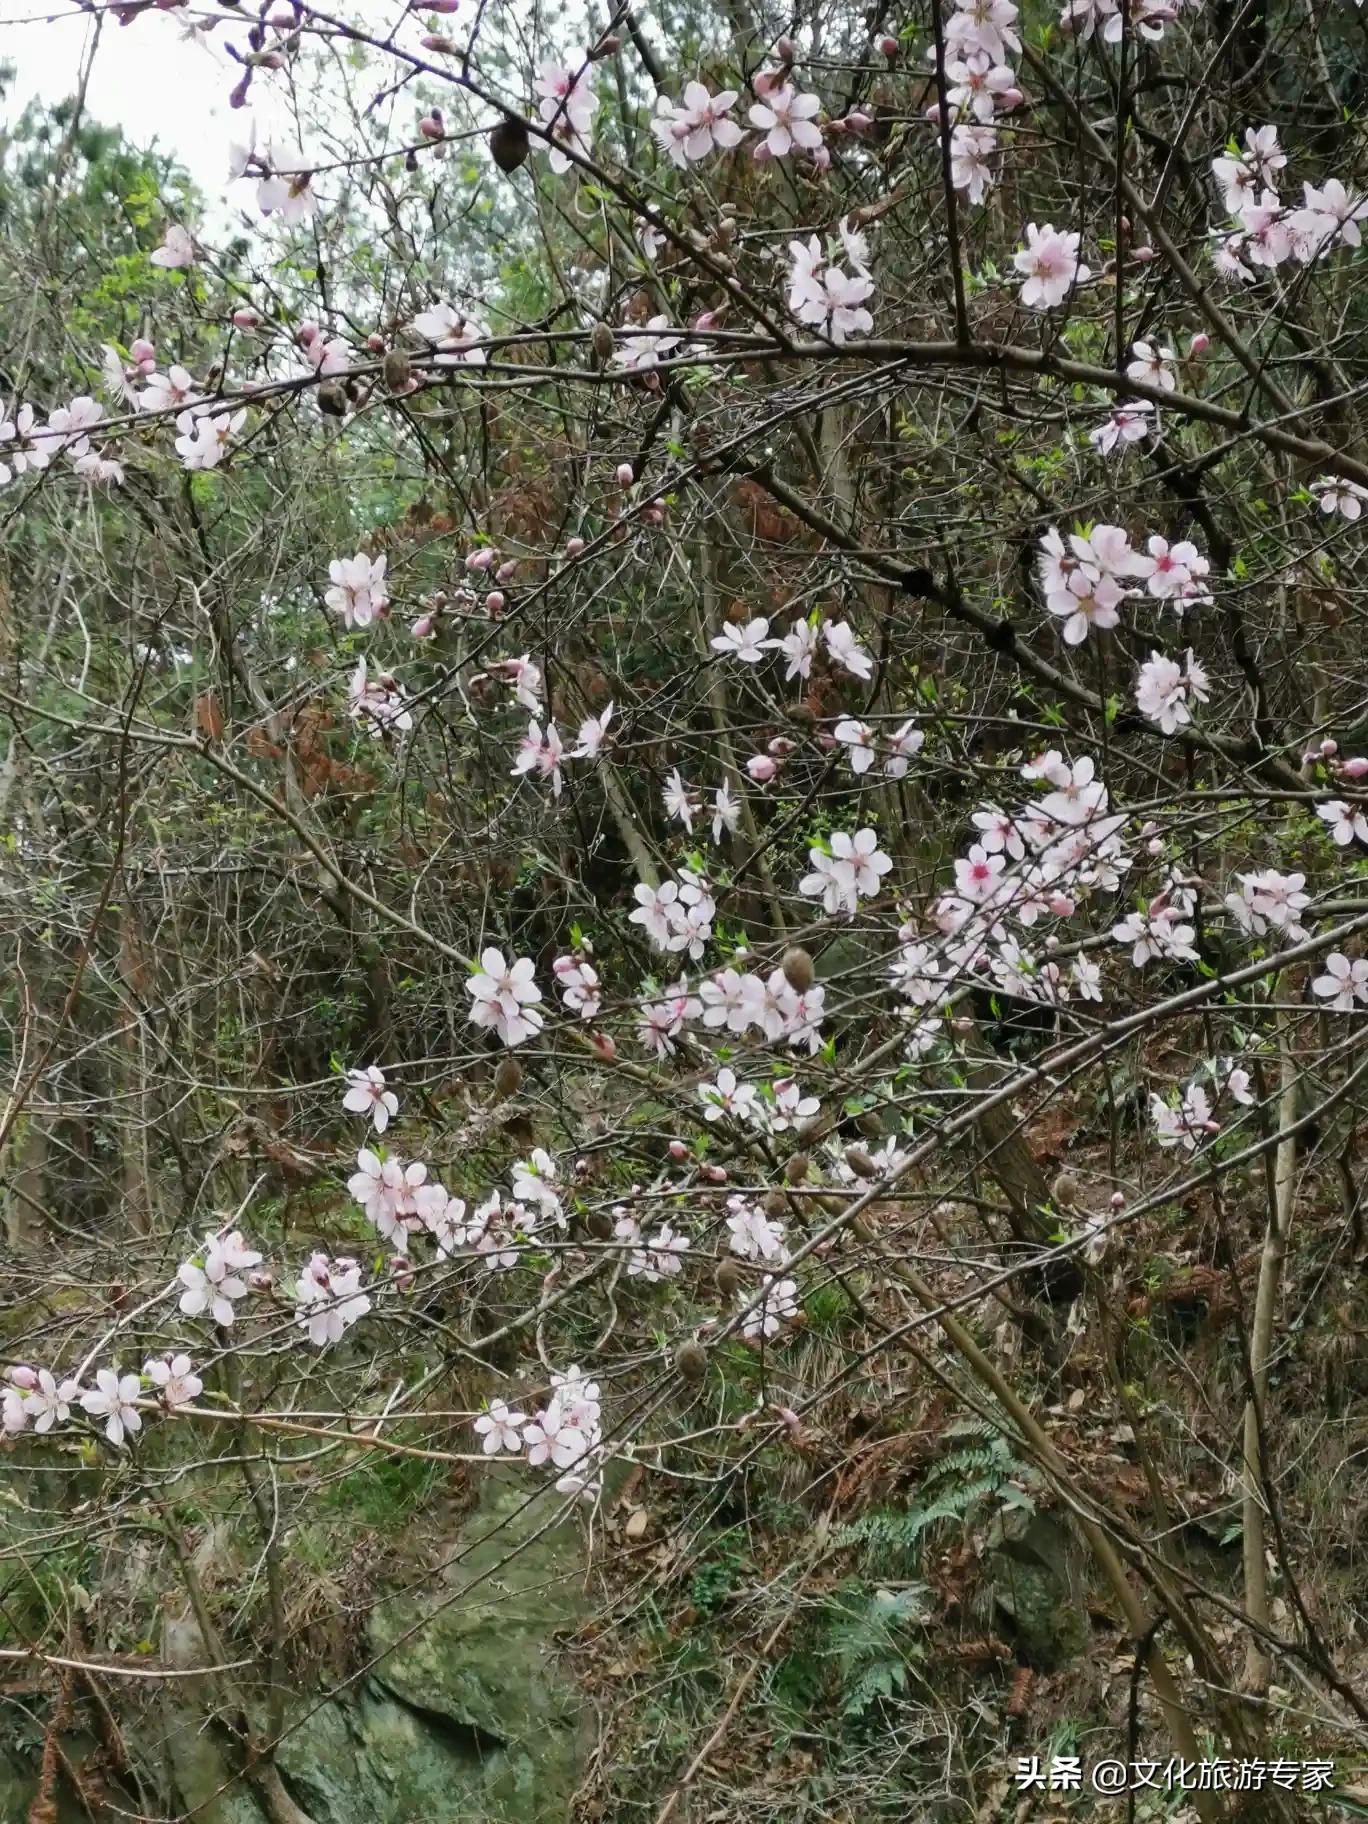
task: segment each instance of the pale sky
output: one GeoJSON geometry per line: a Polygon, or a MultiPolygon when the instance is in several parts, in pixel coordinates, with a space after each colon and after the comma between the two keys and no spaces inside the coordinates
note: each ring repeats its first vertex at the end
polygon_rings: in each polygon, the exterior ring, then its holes
{"type": "MultiPolygon", "coordinates": [[[[221,198],[226,188],[229,139],[245,137],[246,113],[236,113],[229,107],[228,95],[241,70],[221,50],[221,34],[185,36],[187,16],[205,16],[198,7],[167,13],[151,8],[123,28],[109,14],[104,20],[86,100],[86,114],[103,124],[119,127],[131,143],[144,150],[154,141],[174,153],[208,197],[221,198]]],[[[94,25],[90,15],[77,10],[68,0],[0,0],[0,61],[18,66],[12,95],[0,105],[0,118],[11,121],[32,98],[52,104],[74,93],[94,25]]]]}

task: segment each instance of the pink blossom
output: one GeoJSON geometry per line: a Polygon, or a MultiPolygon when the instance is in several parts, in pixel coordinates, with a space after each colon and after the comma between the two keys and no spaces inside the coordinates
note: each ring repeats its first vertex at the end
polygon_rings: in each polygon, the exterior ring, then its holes
{"type": "Polygon", "coordinates": [[[480,954],[480,970],[469,978],[465,986],[473,1002],[468,1017],[473,1024],[496,1032],[506,1046],[514,1047],[542,1030],[543,1017],[536,1005],[543,998],[534,981],[534,966],[531,958],[520,958],[508,963],[500,949],[489,947],[480,954]]]}
{"type": "Polygon", "coordinates": [[[1081,235],[1075,231],[1056,231],[1050,223],[1041,228],[1032,223],[1027,226],[1027,246],[1014,255],[1014,266],[1024,279],[1020,295],[1024,306],[1040,309],[1053,308],[1063,303],[1070,290],[1090,277],[1090,269],[1078,260],[1081,235]]]}
{"type": "Polygon", "coordinates": [[[384,1074],[376,1065],[362,1069],[354,1069],[347,1072],[348,1089],[343,1101],[343,1108],[349,1112],[369,1114],[377,1133],[384,1133],[391,1119],[398,1114],[398,1099],[396,1094],[387,1088],[384,1074]]]}
{"type": "Polygon", "coordinates": [[[822,146],[822,132],[815,122],[822,106],[817,94],[797,92],[788,82],[769,90],[764,101],[750,106],[749,122],[766,136],[762,143],[771,157],[784,158],[795,149],[811,152],[822,146]]]}
{"type": "Polygon", "coordinates": [[[325,593],[325,606],[341,615],[346,628],[365,627],[387,614],[390,600],[385,579],[387,556],[383,554],[373,559],[361,552],[352,558],[331,560],[328,570],[332,585],[325,593]]]}

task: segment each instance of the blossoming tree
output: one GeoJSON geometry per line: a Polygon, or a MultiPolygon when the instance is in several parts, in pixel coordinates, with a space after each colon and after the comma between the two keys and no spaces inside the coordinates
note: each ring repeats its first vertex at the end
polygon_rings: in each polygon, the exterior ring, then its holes
{"type": "MultiPolygon", "coordinates": [[[[78,100],[7,169],[0,511],[10,561],[0,620],[5,864],[4,1447],[25,1521],[112,1575],[128,1515],[156,1516],[157,1577],[184,1585],[248,1781],[273,1819],[299,1821],[271,1757],[295,1728],[290,1556],[337,1467],[380,1460],[523,1478],[527,1502],[577,1518],[590,1559],[667,1590],[738,1490],[793,1486],[825,1538],[860,1477],[892,1490],[920,1423],[959,1407],[1011,1449],[1019,1503],[1047,1504],[1087,1553],[1096,1606],[1130,1657],[1148,1754],[1253,1756],[1311,1721],[1311,1747],[1365,1720],[1346,1647],[1305,1581],[1328,1538],[1305,1508],[1310,1477],[1343,1475],[1344,1428],[1290,1449],[1273,1367],[1362,1318],[1359,1131],[1368,1029],[1368,754],[1358,606],[1368,465],[1360,429],[1363,20],[1350,8],[1245,15],[1175,0],[1073,0],[1060,15],[999,0],[860,9],[612,9],[571,43],[529,6],[427,5],[378,24],[371,6],[157,4],[91,9],[145,43],[149,74],[182,29],[219,57],[238,130],[216,196],[92,137],[78,100]],[[203,1545],[236,1477],[263,1596],[229,1614],[206,1585],[203,1545]],[[1194,1431],[1174,1404],[1190,1364],[1161,1318],[1186,1290],[1220,1360],[1194,1431]],[[1224,1581],[1193,1568],[1184,1530],[1214,1518],[1242,1553],[1224,1581]],[[92,203],[116,174],[119,220],[92,203]]],[[[53,1694],[80,1674],[115,1692],[134,1650],[96,1594],[93,1633],[53,1604],[5,1638],[53,1694]]],[[[684,1814],[762,1661],[760,1634],[681,1765],[661,1770],[660,1819],[684,1814]]],[[[823,1574],[823,1554],[794,1553],[764,1611],[771,1649],[823,1574]]],[[[1000,1670],[976,1700],[1011,1727],[1000,1670]]]]}

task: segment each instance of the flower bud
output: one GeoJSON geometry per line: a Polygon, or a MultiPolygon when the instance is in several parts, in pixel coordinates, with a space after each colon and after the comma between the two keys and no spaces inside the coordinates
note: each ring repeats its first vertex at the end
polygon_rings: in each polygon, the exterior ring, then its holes
{"type": "Polygon", "coordinates": [[[849,1169],[858,1177],[872,1179],[879,1175],[878,1167],[867,1151],[852,1144],[845,1149],[844,1160],[849,1169]]]}
{"type": "Polygon", "coordinates": [[[515,576],[517,568],[517,560],[511,559],[505,561],[499,565],[495,573],[495,581],[500,584],[504,584],[510,581],[515,576]]]}
{"type": "Polygon", "coordinates": [[[435,111],[419,119],[418,128],[419,134],[424,138],[431,141],[440,140],[444,135],[444,128],[439,114],[435,111]]]}
{"type": "Polygon", "coordinates": [[[613,1232],[612,1220],[607,1211],[596,1209],[589,1212],[585,1218],[585,1225],[591,1235],[598,1240],[606,1240],[611,1239],[613,1232]]]}
{"type": "Polygon", "coordinates": [[[9,1371],[9,1380],[16,1386],[25,1390],[34,1390],[39,1384],[37,1371],[26,1365],[17,1365],[9,1371]]]}
{"type": "Polygon", "coordinates": [[[1338,753],[1338,742],[1331,738],[1327,738],[1321,742],[1319,751],[1322,758],[1331,759],[1338,753]]]}
{"type": "Polygon", "coordinates": [[[617,1057],[617,1049],[615,1041],[608,1033],[597,1032],[591,1036],[596,1055],[605,1062],[612,1062],[617,1057]]]}
{"type": "Polygon", "coordinates": [[[726,1298],[731,1299],[741,1286],[741,1272],[734,1260],[725,1256],[718,1264],[715,1270],[715,1282],[720,1293],[726,1298]]]}
{"type": "Polygon", "coordinates": [[[781,960],[781,969],[788,984],[799,994],[805,993],[812,987],[815,976],[813,959],[810,953],[800,946],[793,946],[786,950],[781,960]]]}
{"type": "Polygon", "coordinates": [[[678,1139],[670,1141],[667,1149],[670,1157],[678,1162],[689,1158],[689,1149],[685,1143],[678,1139]]]}
{"type": "Polygon", "coordinates": [[[781,64],[790,69],[795,62],[797,55],[796,47],[791,38],[782,35],[775,43],[775,53],[781,64]]]}
{"type": "Polygon", "coordinates": [[[633,467],[630,463],[624,462],[618,465],[616,471],[616,478],[618,486],[625,489],[633,485],[635,478],[633,467]]]}
{"type": "Polygon", "coordinates": [[[497,1095],[501,1098],[506,1098],[515,1094],[522,1084],[524,1075],[522,1067],[515,1058],[510,1055],[502,1058],[494,1071],[493,1085],[497,1095]]]}
{"type": "Polygon", "coordinates": [[[130,355],[133,362],[146,371],[155,367],[156,354],[154,345],[144,337],[134,338],[130,348],[130,355]]]}
{"type": "Polygon", "coordinates": [[[411,377],[411,368],[408,356],[401,350],[396,349],[388,352],[383,359],[382,373],[386,387],[392,395],[400,395],[408,391],[411,377]]]}
{"type": "Polygon", "coordinates": [[[594,47],[590,54],[590,60],[595,61],[615,54],[621,47],[621,39],[616,33],[606,33],[594,47]]]}
{"type": "Polygon", "coordinates": [[[422,0],[421,4],[412,9],[438,15],[452,15],[459,10],[461,0],[422,0]]]}
{"type": "Polygon", "coordinates": [[[747,773],[754,782],[766,785],[776,777],[778,770],[776,762],[768,756],[760,754],[750,757],[746,764],[747,773]]]}
{"type": "Polygon", "coordinates": [[[705,1164],[702,1168],[703,1174],[710,1182],[720,1184],[728,1181],[728,1173],[726,1168],[713,1164],[705,1164]]]}
{"type": "Polygon", "coordinates": [[[527,159],[530,149],[529,137],[526,128],[520,119],[510,116],[499,122],[490,130],[488,141],[491,157],[502,172],[510,174],[519,168],[527,159]]]}
{"type": "Polygon", "coordinates": [[[853,110],[845,116],[845,123],[847,130],[854,134],[863,135],[869,132],[873,126],[873,118],[861,110],[853,110]]]}
{"type": "Polygon", "coordinates": [[[773,155],[766,141],[761,140],[754,147],[752,151],[753,163],[764,164],[771,161],[773,155]]]}
{"type": "Polygon", "coordinates": [[[1192,336],[1189,346],[1189,358],[1195,359],[1205,354],[1211,348],[1211,339],[1205,332],[1197,332],[1192,336]]]}
{"type": "Polygon", "coordinates": [[[426,640],[434,635],[436,623],[436,617],[430,613],[426,613],[414,622],[411,631],[412,638],[419,640],[426,640]]]}
{"type": "Polygon", "coordinates": [[[1127,1200],[1123,1192],[1117,1191],[1111,1195],[1109,1201],[1111,1209],[1118,1212],[1124,1208],[1127,1200]]]}
{"type": "Polygon", "coordinates": [[[897,39],[890,34],[883,34],[878,38],[876,47],[881,55],[890,60],[894,59],[898,56],[900,47],[897,39]]]}
{"type": "Polygon", "coordinates": [[[253,309],[249,307],[241,307],[233,312],[232,321],[235,326],[244,330],[251,330],[257,328],[261,321],[259,314],[253,309]]]}
{"type": "Polygon", "coordinates": [[[1055,1208],[1062,1211],[1072,1209],[1077,1205],[1081,1192],[1081,1187],[1076,1177],[1067,1170],[1061,1170],[1053,1181],[1050,1192],[1051,1201],[1055,1208]]]}
{"type": "Polygon", "coordinates": [[[505,610],[507,599],[505,594],[501,589],[488,591],[484,599],[484,605],[487,612],[491,617],[497,617],[505,610]]]}
{"type": "Polygon", "coordinates": [[[470,573],[479,573],[488,571],[496,565],[498,553],[494,547],[483,546],[469,552],[465,559],[465,570],[470,573]]]}
{"type": "Polygon", "coordinates": [[[791,1156],[786,1164],[784,1175],[787,1182],[792,1185],[800,1184],[806,1177],[811,1165],[810,1156],[805,1152],[800,1152],[791,1156]]]}
{"type": "Polygon", "coordinates": [[[271,1290],[274,1284],[274,1274],[269,1270],[252,1271],[248,1276],[248,1283],[251,1290],[261,1292],[267,1292],[271,1290]]]}
{"type": "Polygon", "coordinates": [[[707,1373],[707,1360],[706,1351],[697,1341],[690,1339],[682,1343],[677,1350],[675,1360],[676,1370],[683,1379],[694,1382],[702,1380],[707,1373]]]}
{"type": "Polygon", "coordinates": [[[1362,757],[1353,757],[1340,763],[1338,770],[1341,776],[1355,780],[1368,776],[1368,758],[1362,757]]]}
{"type": "Polygon", "coordinates": [[[318,326],[311,321],[306,321],[300,325],[296,335],[296,340],[300,346],[307,349],[317,340],[320,332],[318,326]]]}
{"type": "Polygon", "coordinates": [[[591,346],[596,357],[601,361],[605,361],[612,355],[614,347],[614,339],[611,327],[602,321],[595,324],[591,336],[591,346]]]}
{"type": "Polygon", "coordinates": [[[439,54],[454,54],[456,47],[452,40],[440,34],[425,34],[421,40],[421,46],[426,50],[439,54]]]}
{"type": "Polygon", "coordinates": [[[578,557],[585,550],[585,541],[582,537],[575,535],[568,539],[565,546],[565,557],[572,559],[578,557]]]}

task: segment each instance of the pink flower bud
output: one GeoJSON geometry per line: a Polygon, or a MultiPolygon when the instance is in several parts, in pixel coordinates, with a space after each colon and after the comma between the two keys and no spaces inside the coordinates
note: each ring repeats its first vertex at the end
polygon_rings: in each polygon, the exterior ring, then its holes
{"type": "Polygon", "coordinates": [[[517,569],[517,560],[511,559],[505,561],[499,565],[495,573],[495,580],[501,584],[507,583],[515,576],[517,569]]]}
{"type": "Polygon", "coordinates": [[[413,639],[425,640],[433,636],[435,630],[436,620],[434,615],[427,613],[420,617],[413,625],[411,632],[413,639]]]}
{"type": "Polygon", "coordinates": [[[631,463],[623,462],[618,465],[616,471],[616,479],[619,487],[626,489],[632,486],[635,479],[634,471],[631,463]]]}
{"type": "Polygon", "coordinates": [[[781,36],[775,43],[775,53],[782,65],[791,67],[796,60],[797,53],[796,48],[792,40],[786,36],[781,36]]]}
{"type": "Polygon", "coordinates": [[[752,161],[763,165],[771,160],[772,154],[766,141],[761,140],[752,148],[752,161]]]}
{"type": "Polygon", "coordinates": [[[783,85],[784,79],[784,73],[780,71],[761,71],[756,74],[753,85],[756,96],[763,101],[774,89],[783,85]]]}
{"type": "Polygon", "coordinates": [[[1338,753],[1338,742],[1331,738],[1325,738],[1320,745],[1320,756],[1329,760],[1338,753]]]}
{"type": "Polygon", "coordinates": [[[701,332],[710,332],[718,326],[719,312],[710,310],[700,313],[694,320],[691,326],[694,331],[701,332]]]}
{"type": "Polygon", "coordinates": [[[572,559],[577,557],[585,550],[585,540],[577,535],[568,539],[565,546],[565,556],[572,559]]]}
{"type": "Polygon", "coordinates": [[[778,770],[777,763],[767,755],[758,754],[751,757],[746,764],[746,769],[751,779],[760,784],[767,784],[777,776],[778,770]]]}
{"type": "Polygon", "coordinates": [[[429,140],[438,140],[442,138],[444,131],[441,120],[433,115],[429,114],[420,120],[418,129],[421,136],[429,140]]]}
{"type": "Polygon", "coordinates": [[[490,590],[484,598],[484,605],[487,612],[492,616],[498,616],[505,610],[507,597],[502,590],[490,590]]]}
{"type": "Polygon", "coordinates": [[[780,760],[787,758],[794,750],[795,744],[791,738],[780,736],[776,736],[769,742],[767,751],[771,755],[780,760]]]}
{"type": "Polygon", "coordinates": [[[244,330],[250,330],[258,327],[261,320],[259,314],[253,309],[249,307],[242,307],[232,313],[232,321],[235,326],[244,330]]]}
{"type": "Polygon", "coordinates": [[[1198,332],[1192,336],[1189,346],[1189,358],[1197,358],[1206,353],[1211,348],[1211,339],[1205,332],[1198,332]]]}
{"type": "Polygon", "coordinates": [[[1131,260],[1135,263],[1148,263],[1158,257],[1155,249],[1148,245],[1143,245],[1133,249],[1130,255],[1131,260]]]}
{"type": "Polygon", "coordinates": [[[38,1386],[38,1375],[34,1369],[25,1365],[18,1365],[10,1370],[9,1378],[14,1385],[25,1390],[32,1390],[38,1386]]]}
{"type": "Polygon", "coordinates": [[[862,135],[868,132],[874,124],[871,116],[860,110],[852,110],[845,118],[845,124],[848,131],[858,135],[862,135]]]}
{"type": "Polygon", "coordinates": [[[592,1035],[593,1046],[598,1057],[604,1061],[610,1062],[616,1058],[617,1048],[614,1039],[607,1033],[598,1032],[592,1035]]]}
{"type": "Polygon", "coordinates": [[[381,355],[386,352],[386,344],[384,338],[379,333],[373,332],[366,337],[365,346],[368,351],[374,354],[381,355]]]}
{"type": "Polygon", "coordinates": [[[1112,1193],[1109,1202],[1113,1211],[1120,1211],[1125,1207],[1127,1199],[1122,1191],[1117,1191],[1112,1193]]]}
{"type": "Polygon", "coordinates": [[[271,50],[263,54],[260,58],[260,66],[273,71],[277,71],[285,67],[285,58],[279,51],[271,50]]]}
{"type": "Polygon", "coordinates": [[[1059,917],[1070,917],[1076,909],[1076,901],[1068,894],[1061,891],[1053,891],[1048,896],[1047,903],[1052,914],[1059,917]]]}
{"type": "Polygon", "coordinates": [[[683,1141],[676,1139],[669,1143],[668,1150],[670,1157],[679,1162],[689,1157],[689,1149],[683,1141]]]}
{"type": "Polygon", "coordinates": [[[702,1168],[703,1175],[711,1182],[719,1184],[727,1182],[728,1172],[725,1168],[715,1164],[705,1164],[702,1168]]]}
{"type": "Polygon", "coordinates": [[[1058,950],[1060,942],[1057,934],[1051,933],[1045,938],[1045,947],[1047,951],[1052,953],[1058,950]]]}
{"type": "Polygon", "coordinates": [[[1343,777],[1356,780],[1368,776],[1368,758],[1362,757],[1353,757],[1340,764],[1338,770],[1343,777]]]}
{"type": "Polygon", "coordinates": [[[498,554],[494,547],[487,546],[478,548],[468,553],[465,559],[466,572],[475,573],[487,572],[496,565],[498,554]]]}
{"type": "Polygon", "coordinates": [[[272,1272],[264,1270],[251,1272],[248,1277],[248,1282],[251,1289],[255,1291],[265,1292],[270,1290],[274,1283],[274,1276],[272,1272]]]}
{"type": "Polygon", "coordinates": [[[295,338],[301,347],[308,348],[317,340],[320,332],[318,326],[311,321],[306,321],[300,325],[295,338]]]}
{"type": "Polygon", "coordinates": [[[1318,750],[1309,750],[1303,753],[1303,765],[1308,766],[1314,765],[1320,760],[1320,755],[1318,750]]]}
{"type": "Polygon", "coordinates": [[[456,48],[452,40],[439,34],[425,34],[421,40],[421,47],[437,54],[453,54],[456,48]]]}
{"type": "Polygon", "coordinates": [[[660,503],[656,502],[650,504],[643,513],[643,518],[646,523],[653,525],[663,525],[666,516],[664,507],[660,503]]]}
{"type": "Polygon", "coordinates": [[[897,39],[890,34],[883,34],[878,38],[876,47],[881,55],[890,60],[894,59],[898,56],[900,47],[897,39]]]}
{"type": "Polygon", "coordinates": [[[139,337],[132,342],[130,350],[131,359],[141,367],[155,367],[156,355],[154,345],[144,338],[139,337]]]}
{"type": "Polygon", "coordinates": [[[827,171],[831,165],[831,153],[829,148],[824,144],[814,150],[811,154],[811,161],[816,170],[827,171]]]}
{"type": "Polygon", "coordinates": [[[822,730],[817,737],[817,745],[824,751],[829,753],[835,751],[839,745],[834,734],[829,730],[822,730]]]}
{"type": "Polygon", "coordinates": [[[1020,106],[1024,99],[1024,92],[1014,86],[999,93],[997,97],[997,111],[1002,112],[1008,112],[1020,106]]]}

